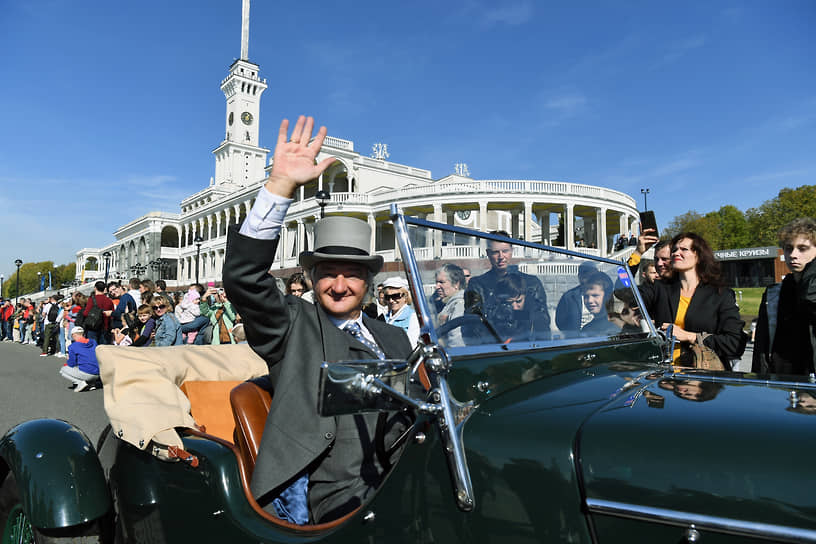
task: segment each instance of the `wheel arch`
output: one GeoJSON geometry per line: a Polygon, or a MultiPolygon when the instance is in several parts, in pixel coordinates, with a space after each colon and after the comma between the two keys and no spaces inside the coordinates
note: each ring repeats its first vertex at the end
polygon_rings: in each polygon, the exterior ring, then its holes
{"type": "Polygon", "coordinates": [[[92,443],[81,430],[67,422],[53,419],[38,419],[22,423],[9,430],[0,440],[0,482],[4,481],[9,472],[13,473],[18,486],[21,504],[33,526],[43,529],[59,529],[78,525],[101,518],[111,510],[112,504],[104,473],[92,443]]]}

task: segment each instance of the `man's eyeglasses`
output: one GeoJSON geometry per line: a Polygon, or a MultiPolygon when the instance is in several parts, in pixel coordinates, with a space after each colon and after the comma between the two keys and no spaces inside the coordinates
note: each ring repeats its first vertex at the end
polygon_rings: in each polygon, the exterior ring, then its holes
{"type": "Polygon", "coordinates": [[[157,310],[164,309],[167,307],[165,304],[160,304],[162,305],[158,305],[152,306],[153,310],[157,310]]]}
{"type": "Polygon", "coordinates": [[[390,294],[385,294],[384,296],[385,300],[397,301],[401,299],[402,299],[405,294],[403,293],[392,293],[390,294]]]}

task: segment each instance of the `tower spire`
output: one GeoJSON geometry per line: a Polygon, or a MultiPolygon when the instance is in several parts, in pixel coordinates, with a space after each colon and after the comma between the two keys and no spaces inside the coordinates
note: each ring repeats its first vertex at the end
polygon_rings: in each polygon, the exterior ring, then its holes
{"type": "Polygon", "coordinates": [[[248,60],[249,34],[249,22],[250,0],[242,0],[242,18],[241,41],[241,53],[240,60],[248,60]]]}

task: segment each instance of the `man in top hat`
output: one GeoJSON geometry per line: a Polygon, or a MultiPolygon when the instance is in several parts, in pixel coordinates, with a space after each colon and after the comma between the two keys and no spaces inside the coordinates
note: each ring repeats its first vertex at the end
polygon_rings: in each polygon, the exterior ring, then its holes
{"type": "Polygon", "coordinates": [[[389,446],[407,423],[393,419],[383,427],[390,430],[387,437],[377,436],[377,414],[322,417],[317,413],[320,365],[324,361],[407,357],[412,349],[403,330],[365,316],[361,310],[373,276],[382,269],[383,258],[369,253],[372,232],[366,222],[348,217],[330,216],[315,223],[314,250],[301,253],[299,263],[309,274],[313,285],[315,305],[282,292],[268,272],[277,247],[280,227],[296,190],[325,171],[334,158],[314,162],[327,132],[323,126],[310,144],[314,121],[300,116],[288,141],[288,120],[281,123],[272,169],[240,231],[230,229],[224,268],[224,282],[227,293],[243,319],[247,341],[258,354],[267,361],[273,397],[250,487],[254,496],[265,509],[297,524],[327,522],[354,510],[371,496],[385,474],[382,460],[374,450],[379,439],[389,446]]]}

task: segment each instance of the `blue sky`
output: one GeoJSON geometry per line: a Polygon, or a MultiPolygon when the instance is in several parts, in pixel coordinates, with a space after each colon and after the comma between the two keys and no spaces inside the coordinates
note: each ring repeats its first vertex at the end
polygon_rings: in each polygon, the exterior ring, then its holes
{"type": "MultiPolygon", "coordinates": [[[[606,186],[635,196],[642,207],[641,188],[650,187],[648,201],[662,227],[672,218],[691,209],[706,212],[730,203],[744,210],[773,197],[782,188],[816,183],[816,1],[554,2],[487,0],[388,2],[287,2],[254,0],[252,7],[249,56],[270,85],[261,102],[261,144],[272,148],[280,118],[312,113],[334,136],[351,140],[366,155],[375,141],[388,143],[392,161],[432,170],[435,179],[452,173],[456,162],[466,162],[474,178],[559,180],[606,186]]],[[[180,199],[206,187],[215,170],[212,152],[223,136],[225,104],[219,85],[240,49],[240,0],[197,0],[121,2],[50,0],[4,1],[0,25],[0,55],[4,71],[0,92],[5,127],[0,136],[0,228],[5,233],[0,250],[0,272],[10,277],[14,260],[72,262],[78,249],[111,243],[115,229],[151,210],[177,211],[180,199]]]]}

